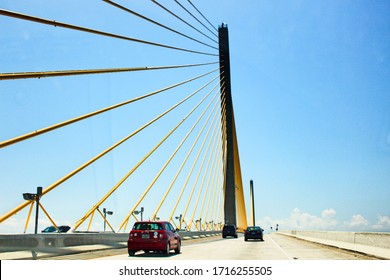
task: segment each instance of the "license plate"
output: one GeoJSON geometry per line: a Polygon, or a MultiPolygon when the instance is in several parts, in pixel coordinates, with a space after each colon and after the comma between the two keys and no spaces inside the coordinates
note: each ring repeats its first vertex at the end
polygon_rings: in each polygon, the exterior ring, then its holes
{"type": "Polygon", "coordinates": [[[142,234],[142,239],[149,239],[149,234],[142,234]]]}

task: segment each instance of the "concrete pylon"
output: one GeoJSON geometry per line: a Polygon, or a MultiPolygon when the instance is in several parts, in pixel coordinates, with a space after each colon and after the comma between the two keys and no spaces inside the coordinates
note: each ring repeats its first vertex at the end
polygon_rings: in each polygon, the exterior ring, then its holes
{"type": "Polygon", "coordinates": [[[224,190],[224,216],[225,224],[235,224],[239,229],[243,230],[247,227],[247,223],[244,196],[242,182],[237,139],[235,126],[233,106],[231,92],[230,66],[228,28],[226,24],[222,24],[219,28],[219,54],[220,62],[221,84],[221,96],[223,123],[223,127],[224,131],[223,136],[224,165],[225,169],[224,190]]]}

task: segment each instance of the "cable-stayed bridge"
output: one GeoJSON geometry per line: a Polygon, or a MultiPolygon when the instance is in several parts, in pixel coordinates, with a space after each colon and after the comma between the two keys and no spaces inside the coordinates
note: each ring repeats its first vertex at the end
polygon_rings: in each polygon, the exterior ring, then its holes
{"type": "MultiPolygon", "coordinates": [[[[1,62],[0,67],[0,132],[1,207],[0,232],[25,233],[37,232],[48,226],[70,225],[77,234],[30,234],[0,235],[2,252],[15,250],[17,258],[26,258],[17,251],[63,252],[54,247],[114,243],[126,241],[131,225],[138,220],[168,220],[178,228],[188,230],[181,235],[194,235],[200,232],[219,232],[223,224],[232,223],[242,230],[255,219],[247,219],[239,156],[231,88],[228,28],[226,24],[209,20],[207,9],[189,0],[147,1],[70,1],[60,8],[57,1],[45,1],[45,9],[33,2],[4,4],[0,9],[1,62]]],[[[207,244],[186,249],[186,253],[174,258],[243,259],[367,258],[344,253],[329,257],[329,249],[321,251],[315,246],[278,235],[267,235],[264,243],[242,242],[242,238],[213,243],[212,255],[207,244]],[[236,247],[242,248],[238,256],[236,247]]],[[[320,243],[326,240],[328,245],[354,251],[363,246],[362,253],[388,259],[388,234],[363,233],[301,232],[293,230],[288,235],[320,243]]]]}
{"type": "Polygon", "coordinates": [[[127,232],[134,221],[142,219],[171,221],[178,228],[197,231],[220,230],[223,224],[235,224],[242,230],[248,225],[242,182],[231,91],[228,28],[226,24],[219,25],[210,21],[205,13],[191,1],[144,1],[140,3],[107,0],[98,2],[91,12],[86,4],[60,10],[53,4],[44,11],[38,11],[32,6],[21,9],[0,9],[2,29],[12,30],[5,41],[8,67],[2,67],[0,77],[4,99],[4,106],[9,108],[3,115],[0,151],[4,163],[2,185],[3,194],[1,223],[23,220],[23,232],[32,231],[34,216],[38,214],[43,224],[57,227],[68,222],[74,231],[95,231],[105,229],[117,232],[127,232]]]}

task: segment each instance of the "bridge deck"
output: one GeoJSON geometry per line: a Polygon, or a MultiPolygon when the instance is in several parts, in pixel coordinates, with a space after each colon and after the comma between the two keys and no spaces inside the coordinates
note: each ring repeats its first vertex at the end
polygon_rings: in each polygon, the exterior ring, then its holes
{"type": "MultiPolygon", "coordinates": [[[[294,237],[278,234],[268,234],[264,236],[265,242],[251,241],[245,242],[242,236],[236,239],[232,238],[223,239],[219,236],[188,240],[184,240],[182,254],[169,256],[168,260],[176,259],[187,260],[246,260],[253,260],[257,259],[268,260],[356,260],[379,259],[389,259],[390,250],[366,246],[366,252],[362,251],[358,252],[346,247],[342,243],[329,246],[325,244],[319,244],[320,240],[302,240],[294,237]]],[[[53,252],[39,253],[38,258],[45,259],[70,260],[101,259],[108,259],[125,260],[129,259],[126,248],[126,244],[124,243],[115,248],[105,245],[92,245],[68,247],[57,252],[57,256],[53,256],[53,252]]],[[[27,251],[0,253],[0,259],[32,259],[31,252],[27,251]]],[[[164,260],[161,255],[138,252],[135,257],[137,260],[164,260]]]]}
{"type": "MultiPolygon", "coordinates": [[[[148,254],[141,252],[137,253],[134,259],[139,260],[205,260],[358,260],[377,259],[374,257],[354,252],[351,252],[310,242],[301,240],[287,236],[274,234],[264,236],[265,242],[248,240],[250,241],[245,242],[243,237],[222,239],[218,239],[213,242],[205,242],[183,246],[181,255],[173,255],[167,258],[162,257],[161,255],[152,253],[148,254]]],[[[130,259],[126,253],[125,254],[100,258],[98,259],[105,259],[126,260],[130,259]]]]}

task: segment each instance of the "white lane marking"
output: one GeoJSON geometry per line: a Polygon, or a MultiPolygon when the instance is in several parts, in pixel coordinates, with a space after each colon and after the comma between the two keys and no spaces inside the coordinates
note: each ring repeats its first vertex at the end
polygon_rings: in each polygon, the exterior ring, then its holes
{"type": "Polygon", "coordinates": [[[273,242],[276,247],[280,249],[283,253],[289,260],[293,260],[294,258],[292,257],[288,254],[287,254],[285,250],[281,248],[279,244],[278,244],[272,239],[271,235],[268,235],[269,239],[273,242]]]}

